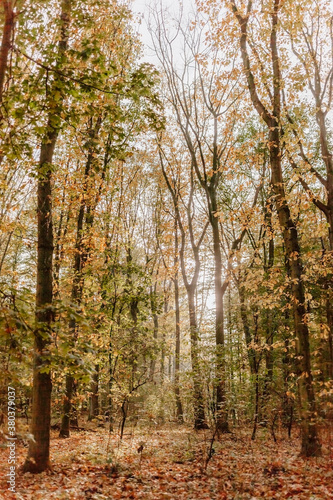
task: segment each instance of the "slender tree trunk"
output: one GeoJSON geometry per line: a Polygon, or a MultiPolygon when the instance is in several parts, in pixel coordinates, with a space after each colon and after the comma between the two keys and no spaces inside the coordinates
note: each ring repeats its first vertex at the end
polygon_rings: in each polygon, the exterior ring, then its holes
{"type": "Polygon", "coordinates": [[[108,383],[108,389],[109,393],[108,398],[108,406],[107,410],[109,417],[109,432],[113,432],[113,403],[112,394],[114,378],[117,362],[117,357],[114,356],[113,347],[113,324],[115,316],[117,301],[117,296],[116,292],[113,301],[111,319],[111,325],[109,333],[108,354],[108,376],[109,374],[108,383]]]}
{"type": "MultiPolygon", "coordinates": [[[[160,377],[161,385],[163,385],[165,376],[165,357],[166,353],[165,344],[165,331],[163,328],[162,337],[161,357],[161,361],[160,370],[161,375],[160,377]]],[[[164,314],[166,318],[166,316],[169,310],[169,306],[168,293],[166,286],[166,280],[164,280],[164,314]]]]}
{"type": "Polygon", "coordinates": [[[54,269],[53,275],[54,293],[55,298],[60,298],[60,274],[61,264],[64,252],[62,242],[66,235],[68,230],[68,226],[70,218],[70,210],[68,209],[65,219],[65,203],[67,188],[67,176],[66,176],[64,184],[60,216],[58,226],[55,235],[54,263],[53,267],[54,269]]]}
{"type": "Polygon", "coordinates": [[[255,374],[256,370],[256,354],[255,350],[251,346],[252,342],[252,338],[251,331],[249,323],[248,318],[245,301],[245,292],[243,286],[238,286],[238,290],[240,301],[240,314],[243,326],[248,355],[249,362],[251,374],[255,374]]]}
{"type": "MultiPolygon", "coordinates": [[[[267,422],[270,413],[270,408],[268,407],[271,387],[272,387],[274,362],[273,354],[274,328],[274,316],[273,311],[267,310],[264,318],[265,320],[266,341],[265,358],[265,362],[266,368],[264,380],[263,394],[262,398],[263,402],[263,412],[264,414],[261,418],[261,420],[267,422]]],[[[268,228],[270,236],[268,247],[268,258],[266,258],[266,251],[265,249],[265,273],[268,273],[274,263],[274,244],[272,222],[272,208],[270,199],[264,209],[266,232],[268,228]]],[[[264,244],[264,248],[266,248],[265,243],[264,244]]]]}
{"type": "Polygon", "coordinates": [[[70,423],[72,407],[73,392],[74,386],[74,378],[71,374],[67,374],[65,380],[65,394],[63,404],[63,412],[60,431],[59,433],[59,437],[68,438],[70,434],[70,423]]]}
{"type": "Polygon", "coordinates": [[[213,240],[214,258],[215,264],[214,268],[215,288],[215,321],[216,343],[216,407],[217,411],[216,422],[217,429],[221,432],[229,432],[228,417],[228,411],[226,406],[225,375],[225,355],[224,350],[225,346],[224,325],[224,295],[222,287],[222,258],[220,244],[220,236],[219,232],[218,219],[215,215],[217,210],[216,197],[216,193],[211,193],[212,205],[212,211],[210,215],[210,220],[213,233],[213,240]]]}
{"type": "Polygon", "coordinates": [[[268,311],[266,317],[266,338],[265,361],[265,373],[263,391],[262,397],[263,403],[263,414],[261,420],[264,420],[266,423],[270,412],[268,405],[270,397],[271,390],[273,379],[273,369],[274,365],[272,344],[274,339],[273,338],[274,332],[272,328],[272,315],[270,311],[268,311]]]}
{"type": "MultiPolygon", "coordinates": [[[[54,151],[60,128],[53,127],[54,115],[58,116],[63,102],[58,100],[57,106],[50,111],[47,124],[47,130],[42,143],[38,171],[37,213],[38,221],[37,279],[36,302],[36,322],[34,352],[33,385],[31,433],[35,439],[30,441],[27,459],[23,467],[23,472],[41,472],[49,468],[50,429],[51,411],[51,393],[52,389],[51,374],[49,363],[49,346],[52,333],[53,311],[52,307],[53,295],[53,238],[52,215],[52,164],[54,151]]],[[[61,16],[61,37],[58,50],[59,56],[63,56],[67,48],[68,33],[70,18],[71,0],[63,0],[61,16]]],[[[56,79],[51,94],[57,89],[58,82],[56,79]]]]}
{"type": "MultiPolygon", "coordinates": [[[[323,341],[323,360],[325,376],[327,380],[333,380],[333,292],[332,281],[329,277],[325,277],[324,288],[326,307],[327,336],[323,341]]],[[[333,188],[331,193],[328,189],[328,205],[330,209],[328,220],[329,224],[329,249],[328,256],[325,250],[323,250],[323,257],[328,257],[328,267],[332,266],[333,262],[333,192],[333,188]]],[[[331,155],[329,164],[332,168],[332,158],[331,155]]],[[[333,173],[332,171],[331,179],[331,183],[333,183],[333,173]]]]}
{"type": "Polygon", "coordinates": [[[138,329],[138,316],[139,310],[138,305],[139,303],[137,297],[133,297],[131,301],[130,308],[130,312],[133,326],[131,328],[132,351],[131,358],[131,365],[132,369],[131,380],[130,391],[131,393],[135,384],[135,379],[137,375],[138,369],[138,358],[136,350],[134,346],[137,345],[138,339],[137,341],[138,329]]]}
{"type": "Polygon", "coordinates": [[[174,289],[175,311],[175,331],[176,335],[175,344],[175,376],[174,385],[176,404],[176,411],[177,419],[179,423],[184,423],[183,415],[183,411],[181,399],[180,394],[180,331],[180,312],[179,293],[178,270],[178,227],[177,220],[175,217],[175,256],[174,260],[175,266],[174,289]]]}
{"type": "MultiPolygon", "coordinates": [[[[151,310],[153,318],[153,335],[154,341],[157,341],[158,335],[159,326],[158,315],[156,311],[156,282],[154,288],[150,285],[150,300],[151,310]]],[[[154,380],[155,371],[156,367],[156,361],[153,352],[153,358],[151,359],[150,368],[150,375],[149,377],[151,382],[155,381],[154,380]]]]}
{"type": "Polygon", "coordinates": [[[198,350],[198,333],[195,302],[195,289],[192,285],[188,290],[189,317],[190,321],[191,356],[191,360],[193,376],[194,398],[194,427],[197,429],[203,429],[208,427],[205,420],[204,401],[202,389],[202,384],[200,378],[200,370],[198,350]]]}
{"type": "Polygon", "coordinates": [[[259,372],[259,368],[260,367],[256,366],[255,371],[255,408],[254,421],[252,434],[251,436],[251,440],[255,440],[256,433],[259,420],[260,400],[260,395],[259,372]]]}
{"type": "Polygon", "coordinates": [[[326,300],[326,314],[328,326],[328,338],[327,342],[328,346],[327,377],[329,380],[333,380],[333,307],[332,302],[333,304],[333,297],[332,290],[328,285],[326,288],[328,297],[326,300]]]}
{"type": "MultiPolygon", "coordinates": [[[[290,438],[292,422],[294,402],[291,396],[290,398],[289,391],[289,380],[291,363],[290,354],[290,346],[289,339],[285,337],[284,342],[285,347],[284,349],[282,359],[282,367],[284,386],[284,391],[282,409],[283,409],[282,418],[282,422],[284,427],[288,428],[288,434],[290,438]]],[[[288,322],[289,316],[289,312],[287,311],[286,319],[288,322]]]]}
{"type": "Polygon", "coordinates": [[[108,359],[109,363],[109,371],[108,390],[109,394],[108,395],[108,402],[107,411],[106,415],[108,415],[109,423],[109,432],[113,432],[113,400],[112,396],[113,396],[112,392],[113,388],[113,376],[112,355],[112,345],[110,342],[109,349],[108,359]]]}
{"type": "Polygon", "coordinates": [[[326,183],[327,201],[327,210],[326,215],[329,226],[329,246],[331,251],[333,251],[333,157],[329,145],[329,135],[327,130],[326,121],[327,111],[326,113],[321,109],[322,103],[322,98],[320,88],[316,86],[318,81],[316,77],[315,93],[317,110],[316,117],[320,132],[320,137],[321,155],[326,167],[327,177],[326,183]]]}
{"type": "Polygon", "coordinates": [[[94,372],[92,377],[91,390],[90,404],[89,415],[89,420],[91,420],[99,415],[99,381],[100,365],[96,363],[94,372]]]}

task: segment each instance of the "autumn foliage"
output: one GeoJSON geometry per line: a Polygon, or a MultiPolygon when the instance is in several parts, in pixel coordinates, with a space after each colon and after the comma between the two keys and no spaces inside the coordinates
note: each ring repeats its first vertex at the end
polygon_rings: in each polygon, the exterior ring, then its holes
{"type": "Polygon", "coordinates": [[[124,0],[55,1],[5,0],[0,5],[0,349],[1,438],[8,441],[7,386],[15,387],[18,449],[17,486],[24,498],[306,498],[331,498],[329,471],[333,404],[333,168],[332,147],[333,51],[333,11],[329,1],[198,0],[191,12],[182,6],[178,12],[156,4],[144,13],[154,64],[146,62],[137,28],[138,19],[124,0]]]}

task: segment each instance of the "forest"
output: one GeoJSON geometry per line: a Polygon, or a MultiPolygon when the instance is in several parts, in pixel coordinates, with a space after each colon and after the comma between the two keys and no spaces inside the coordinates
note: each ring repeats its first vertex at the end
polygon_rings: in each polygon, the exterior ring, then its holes
{"type": "Polygon", "coordinates": [[[333,7],[330,0],[212,0],[148,2],[141,16],[130,0],[0,0],[0,498],[7,499],[245,499],[333,499],[333,111],[333,7]]]}

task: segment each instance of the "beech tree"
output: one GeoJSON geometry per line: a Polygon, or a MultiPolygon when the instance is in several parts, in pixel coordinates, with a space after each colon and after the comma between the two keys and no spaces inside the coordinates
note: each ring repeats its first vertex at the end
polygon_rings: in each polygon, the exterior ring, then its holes
{"type": "MultiPolygon", "coordinates": [[[[289,160],[302,186],[312,202],[324,215],[328,225],[328,256],[323,251],[323,258],[327,267],[332,267],[331,257],[333,249],[333,218],[332,214],[333,206],[333,175],[332,146],[329,139],[329,126],[328,114],[331,109],[333,94],[332,38],[332,15],[329,4],[324,1],[319,3],[314,3],[310,6],[301,4],[297,10],[290,4],[290,14],[287,19],[283,19],[283,28],[287,31],[293,55],[297,57],[300,66],[294,86],[307,84],[312,100],[311,109],[311,130],[316,132],[316,141],[320,146],[321,162],[315,161],[311,150],[313,146],[311,140],[305,141],[301,127],[301,121],[293,111],[294,106],[305,107],[307,102],[288,103],[284,94],[283,102],[287,119],[292,131],[294,147],[289,147],[289,151],[296,150],[301,162],[290,153],[289,160]],[[314,185],[313,180],[319,183],[324,196],[317,194],[318,190],[314,185]],[[312,175],[309,183],[307,172],[312,175]],[[316,125],[312,123],[314,117],[316,125]]],[[[333,374],[333,322],[332,297],[329,284],[325,279],[327,331],[328,352],[324,356],[326,365],[324,369],[331,379],[333,374]]]]}
{"type": "MultiPolygon", "coordinates": [[[[36,292],[36,320],[34,359],[33,401],[31,431],[34,439],[30,441],[28,455],[23,468],[24,472],[41,472],[49,467],[50,426],[51,412],[51,398],[52,384],[48,356],[48,348],[52,334],[53,308],[53,238],[52,215],[52,165],[54,152],[61,125],[60,118],[64,96],[62,90],[62,85],[57,72],[50,93],[48,102],[49,110],[47,120],[46,131],[41,144],[38,171],[37,205],[38,225],[37,287],[36,292]]],[[[60,72],[65,60],[68,42],[70,23],[71,4],[70,0],[63,0],[61,4],[60,25],[60,36],[56,64],[56,71],[60,72]]]]}
{"type": "Polygon", "coordinates": [[[248,25],[252,8],[252,2],[248,2],[245,13],[238,9],[236,2],[231,2],[230,6],[240,27],[240,47],[244,71],[253,104],[260,117],[264,120],[269,130],[269,144],[270,164],[272,175],[271,180],[275,195],[275,202],[285,246],[286,256],[290,270],[292,281],[295,335],[297,340],[296,345],[299,394],[299,407],[302,423],[302,454],[309,456],[320,454],[320,446],[316,422],[316,404],[310,362],[309,332],[305,304],[305,294],[302,279],[303,267],[298,232],[291,215],[285,192],[281,161],[281,77],[280,61],[278,51],[278,24],[280,9],[280,2],[275,0],[270,18],[271,23],[270,44],[272,71],[272,78],[271,109],[268,109],[259,97],[256,83],[251,68],[251,64],[248,49],[248,25]]]}

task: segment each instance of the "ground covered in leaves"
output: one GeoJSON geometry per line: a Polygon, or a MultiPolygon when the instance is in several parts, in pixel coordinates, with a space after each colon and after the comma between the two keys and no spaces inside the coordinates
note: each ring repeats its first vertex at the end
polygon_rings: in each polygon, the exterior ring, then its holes
{"type": "MultiPolygon", "coordinates": [[[[116,434],[110,435],[103,429],[73,432],[68,440],[58,439],[56,431],[52,435],[51,449],[53,470],[37,475],[18,473],[16,479],[16,494],[7,491],[8,451],[4,443],[0,450],[0,499],[62,500],[81,499],[95,500],[138,499],[156,500],[163,499],[181,500],[228,499],[326,499],[333,499],[333,454],[329,430],[324,432],[324,453],[322,459],[299,459],[299,441],[296,436],[290,440],[281,435],[276,444],[265,429],[259,431],[256,441],[251,441],[249,429],[235,430],[233,434],[221,436],[212,443],[212,434],[210,430],[197,432],[186,426],[136,428],[127,432],[121,442],[116,434]]],[[[17,442],[17,467],[23,463],[27,450],[22,442],[17,442]]]]}

